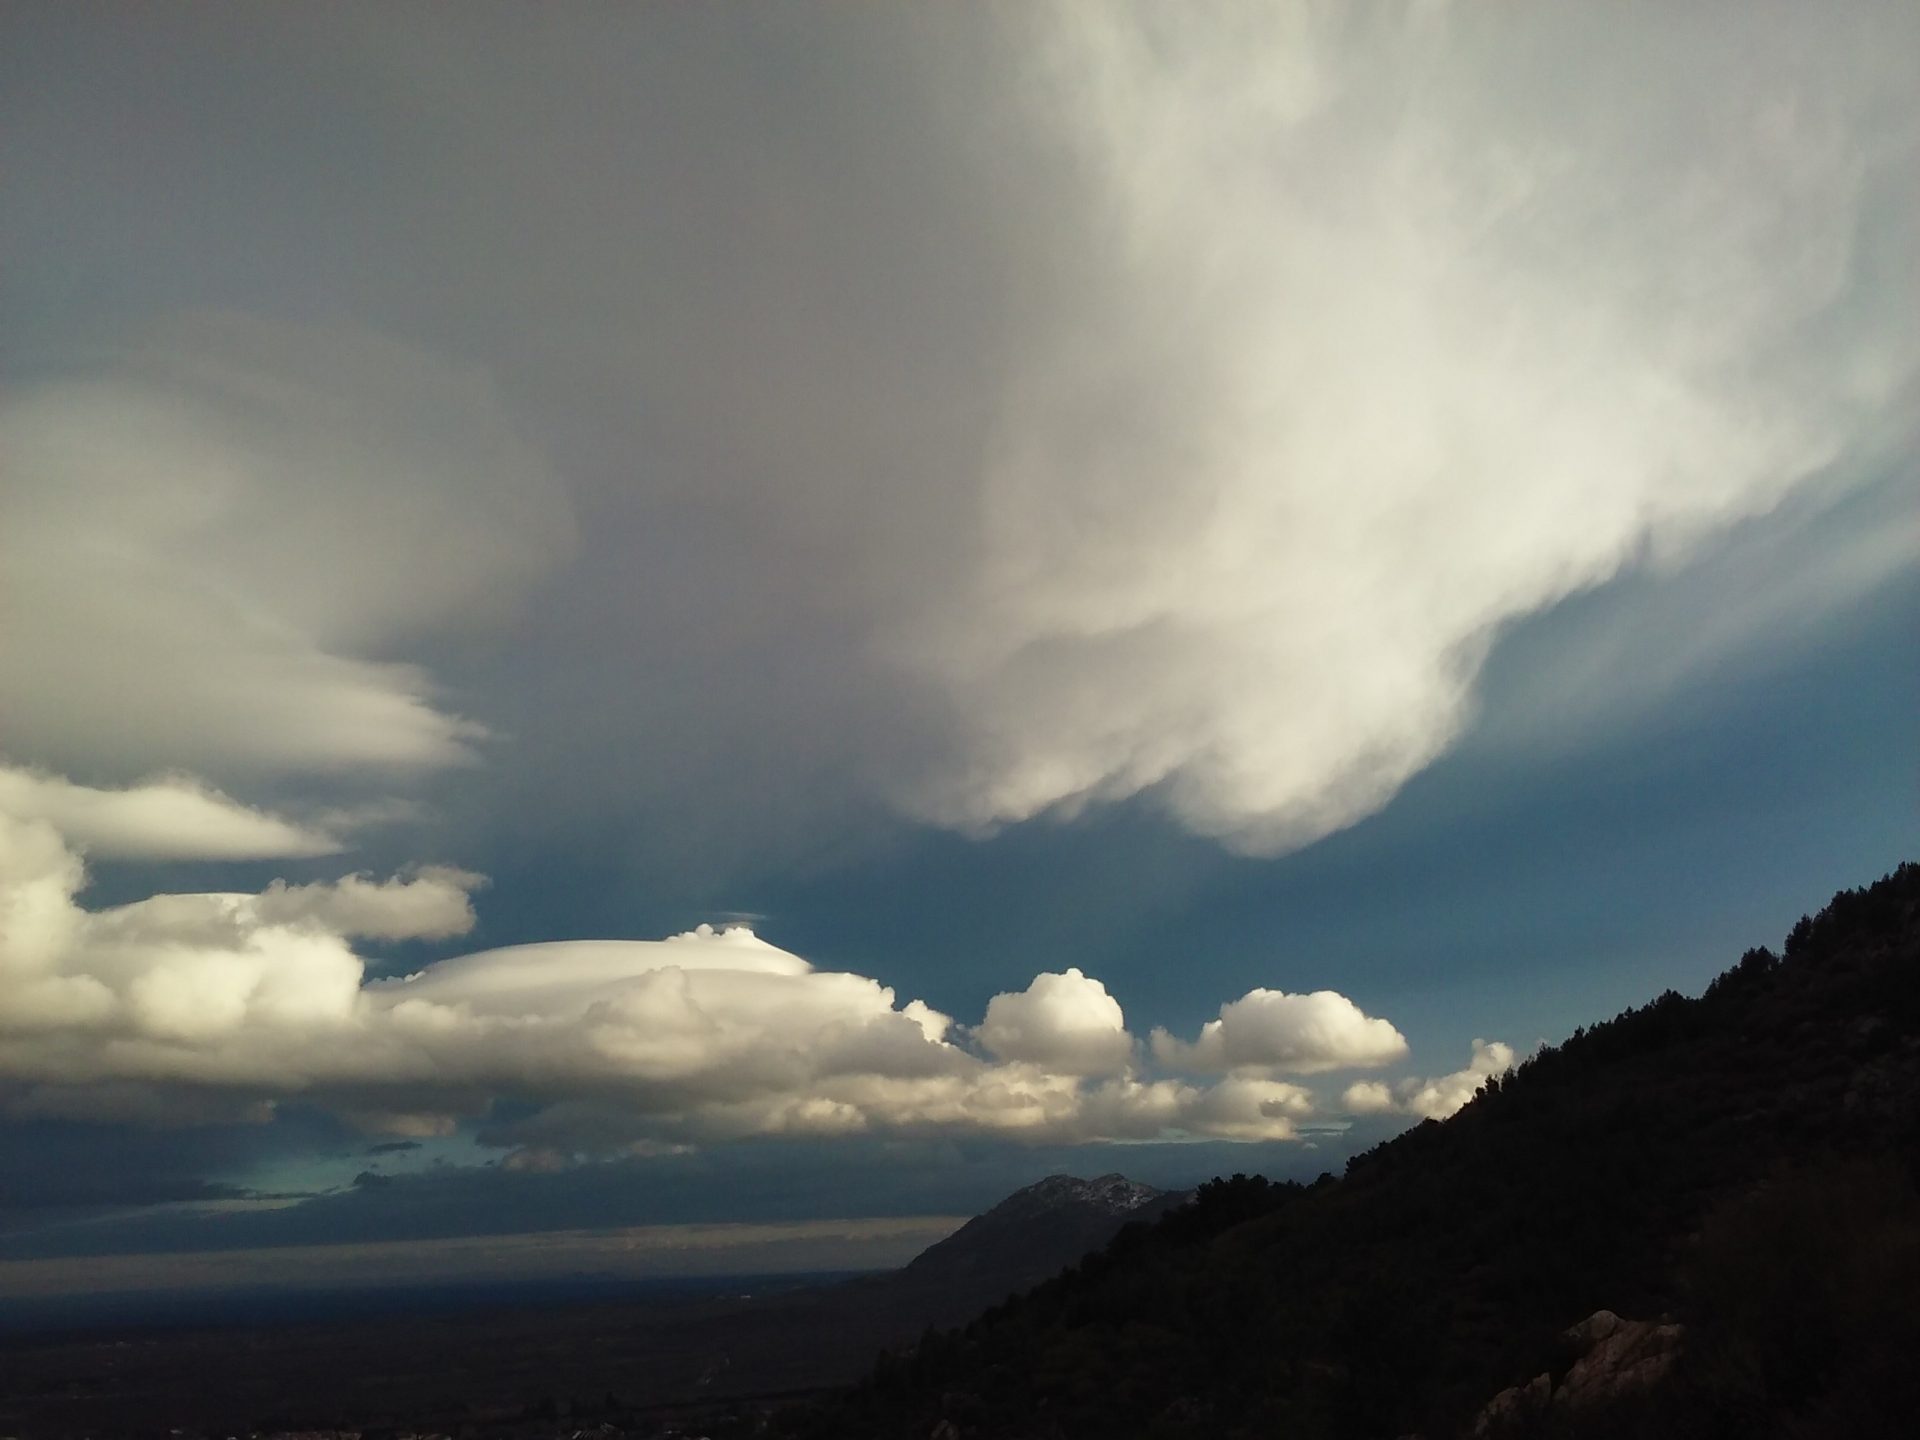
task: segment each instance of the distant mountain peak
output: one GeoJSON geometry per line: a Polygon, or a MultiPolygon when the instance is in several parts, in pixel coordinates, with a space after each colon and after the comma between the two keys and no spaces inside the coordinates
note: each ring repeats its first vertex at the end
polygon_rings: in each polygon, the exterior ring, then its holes
{"type": "Polygon", "coordinates": [[[1019,1274],[1033,1281],[1043,1278],[1088,1252],[1102,1247],[1126,1222],[1149,1219],[1183,1200],[1183,1194],[1162,1191],[1114,1172],[1090,1180],[1066,1174],[1054,1174],[1015,1192],[913,1260],[907,1270],[919,1273],[1019,1274]]]}
{"type": "Polygon", "coordinates": [[[1051,1175],[1014,1193],[985,1213],[983,1219],[995,1216],[1009,1217],[1065,1207],[1088,1207],[1117,1215],[1139,1210],[1167,1193],[1117,1173],[1106,1174],[1090,1180],[1066,1174],[1051,1175]]]}

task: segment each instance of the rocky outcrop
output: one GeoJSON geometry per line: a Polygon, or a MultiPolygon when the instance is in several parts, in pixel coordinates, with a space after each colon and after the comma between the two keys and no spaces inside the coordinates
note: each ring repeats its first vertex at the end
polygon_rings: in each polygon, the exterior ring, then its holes
{"type": "Polygon", "coordinates": [[[1683,1327],[1675,1323],[1645,1320],[1626,1320],[1607,1310],[1601,1310],[1566,1332],[1566,1339],[1581,1350],[1580,1357],[1553,1391],[1553,1404],[1577,1410],[1644,1390],[1664,1379],[1672,1371],[1684,1340],[1683,1327]]]}
{"type": "Polygon", "coordinates": [[[1477,1440],[1500,1440],[1525,1433],[1549,1408],[1552,1395],[1552,1376],[1543,1372],[1524,1385],[1511,1387],[1498,1393],[1483,1407],[1474,1420],[1470,1433],[1477,1440]]]}
{"type": "Polygon", "coordinates": [[[1684,1343],[1684,1327],[1667,1321],[1625,1319],[1604,1308],[1565,1331],[1562,1337],[1575,1358],[1557,1381],[1551,1371],[1538,1374],[1526,1383],[1499,1392],[1477,1415],[1469,1432],[1478,1440],[1494,1440],[1528,1433],[1551,1413],[1569,1416],[1645,1392],[1669,1375],[1684,1343]]]}

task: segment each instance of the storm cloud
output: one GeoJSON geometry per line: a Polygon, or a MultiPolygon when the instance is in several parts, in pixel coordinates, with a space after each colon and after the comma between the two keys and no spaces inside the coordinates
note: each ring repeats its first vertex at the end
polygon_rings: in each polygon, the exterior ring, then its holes
{"type": "MultiPolygon", "coordinates": [[[[23,616],[0,647],[12,758],[119,783],[170,765],[210,775],[493,763],[462,820],[565,827],[620,801],[649,817],[661,856],[728,867],[878,812],[970,832],[1138,796],[1238,850],[1278,854],[1369,815],[1472,723],[1479,668],[1502,627],[1638,565],[1678,565],[1711,537],[1798,494],[1839,496],[1912,417],[1911,283],[1913,108],[1880,12],[1771,10],[1733,52],[1710,17],[1649,8],[1627,26],[1563,5],[1510,16],[1448,7],[1170,17],[1113,6],[834,19],[582,14],[554,26],[504,12],[258,16],[160,47],[195,83],[155,169],[192,179],[262,99],[212,71],[238,54],[312,47],[282,82],[348,135],[383,126],[402,137],[394,168],[433,162],[426,193],[286,147],[304,191],[281,218],[318,220],[305,242],[352,322],[272,315],[258,258],[208,306],[98,317],[108,336],[16,387],[0,420],[10,457],[6,567],[23,616]],[[367,111],[348,117],[327,83],[344,71],[365,79],[367,111]]],[[[158,250],[204,296],[255,192],[287,186],[243,162],[206,219],[205,252],[158,250]]],[[[132,80],[90,131],[58,145],[86,175],[153,92],[132,80]]],[[[39,141],[70,74],[22,93],[10,132],[39,141]]]]}

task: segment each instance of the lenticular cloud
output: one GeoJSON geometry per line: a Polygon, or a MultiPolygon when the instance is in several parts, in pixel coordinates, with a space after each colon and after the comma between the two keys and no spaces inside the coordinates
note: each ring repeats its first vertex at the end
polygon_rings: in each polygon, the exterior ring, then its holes
{"type": "Polygon", "coordinates": [[[1260,991],[1228,1006],[1191,1047],[1154,1034],[1162,1074],[1148,1075],[1117,1000],[1079,970],[1038,976],[1026,990],[995,996],[967,1046],[949,1017],[861,975],[820,970],[742,928],[702,928],[661,941],[589,941],[526,945],[443,960],[403,977],[369,980],[353,938],[440,938],[470,929],[476,874],[434,866],[382,881],[362,876],[248,892],[168,894],[94,911],[76,903],[85,878],[80,856],[46,818],[0,815],[0,1102],[10,1114],[125,1120],[265,1116],[277,1100],[300,1095],[370,1129],[434,1134],[487,1115],[501,1097],[531,1103],[530,1116],[496,1133],[503,1143],[598,1148],[801,1134],[966,1132],[1047,1141],[1196,1136],[1286,1140],[1316,1111],[1313,1095],[1281,1074],[1377,1066],[1405,1052],[1397,1030],[1329,992],[1298,998],[1260,991]]]}
{"type": "MultiPolygon", "coordinates": [[[[9,483],[0,493],[0,575],[12,612],[0,632],[0,686],[7,688],[7,751],[69,772],[125,778],[169,766],[253,779],[293,772],[406,771],[469,763],[483,728],[446,711],[423,669],[371,656],[497,615],[570,546],[572,517],[557,478],[502,417],[503,400],[485,376],[358,326],[301,327],[225,312],[181,316],[127,340],[81,372],[14,386],[0,402],[9,483]]],[[[336,847],[312,838],[254,853],[317,853],[336,847]]],[[[41,799],[71,822],[81,811],[48,784],[41,799]]],[[[170,799],[177,827],[198,823],[178,794],[170,799]]],[[[167,797],[121,799],[123,815],[167,797]]],[[[167,840],[153,838],[144,853],[166,855],[167,840]]]]}

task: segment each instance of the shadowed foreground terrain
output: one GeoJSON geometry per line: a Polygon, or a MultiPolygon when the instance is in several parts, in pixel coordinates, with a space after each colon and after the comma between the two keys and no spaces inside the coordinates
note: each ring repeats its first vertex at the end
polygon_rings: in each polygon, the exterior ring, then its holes
{"type": "Polygon", "coordinates": [[[1445,1123],[1427,1122],[1309,1187],[1238,1177],[1204,1186],[1194,1202],[977,1321],[887,1360],[857,1390],[781,1419],[789,1434],[808,1437],[1319,1437],[1609,1435],[1857,1437],[1911,1435],[1920,1405],[1920,1203],[1920,867],[1909,865],[1794,926],[1782,955],[1754,949],[1694,1000],[1671,992],[1536,1054],[1445,1123]]]}

